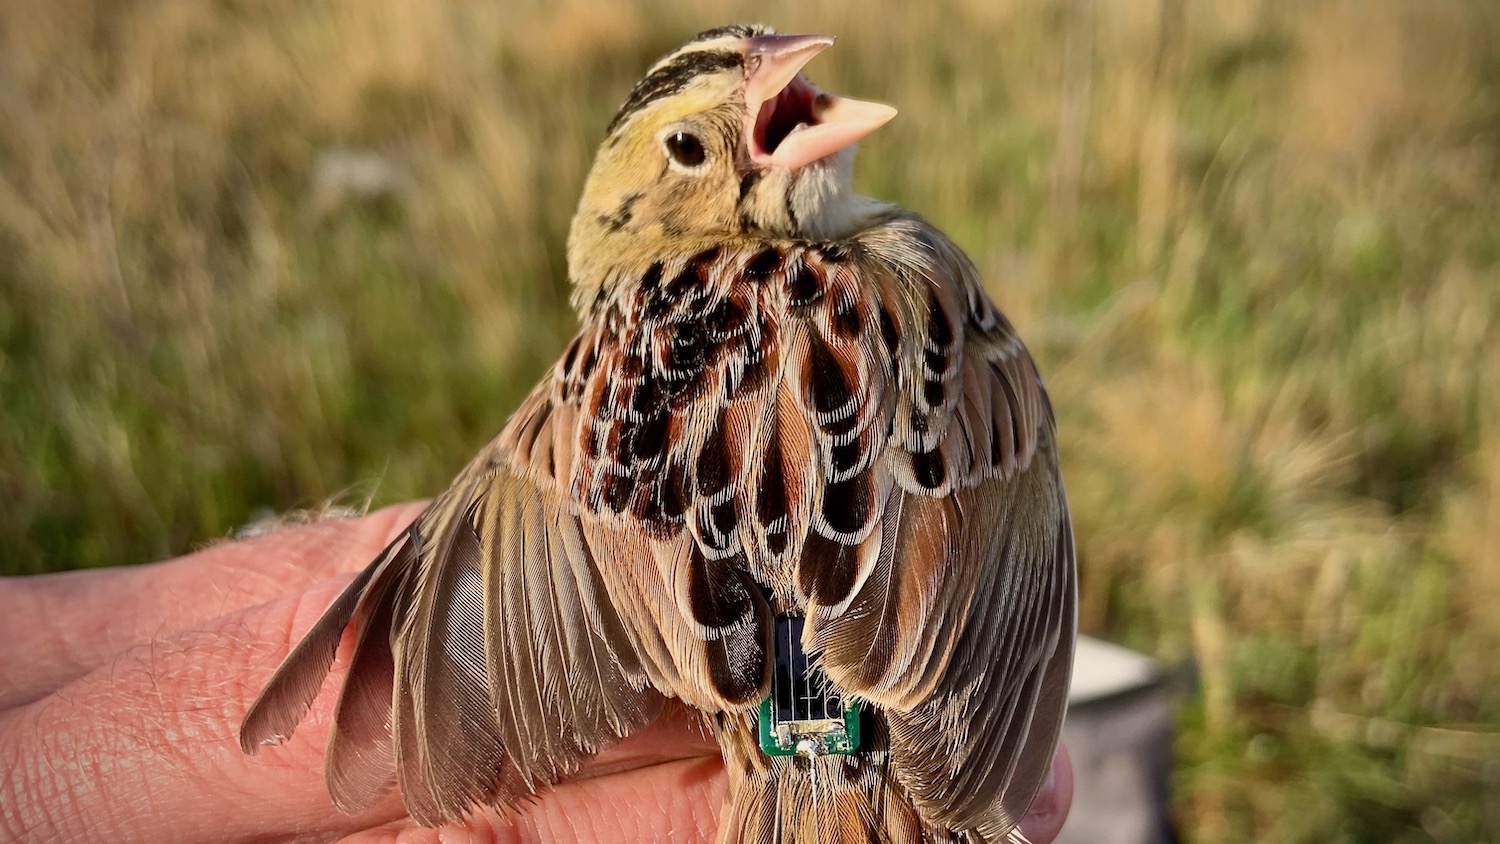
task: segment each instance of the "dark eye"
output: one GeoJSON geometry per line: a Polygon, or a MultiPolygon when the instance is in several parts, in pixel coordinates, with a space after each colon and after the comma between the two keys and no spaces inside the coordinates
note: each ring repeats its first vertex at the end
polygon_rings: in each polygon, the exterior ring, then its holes
{"type": "Polygon", "coordinates": [[[686,167],[695,167],[703,163],[706,158],[706,152],[702,143],[695,135],[683,132],[677,132],[668,136],[665,142],[668,153],[675,162],[686,167]]]}

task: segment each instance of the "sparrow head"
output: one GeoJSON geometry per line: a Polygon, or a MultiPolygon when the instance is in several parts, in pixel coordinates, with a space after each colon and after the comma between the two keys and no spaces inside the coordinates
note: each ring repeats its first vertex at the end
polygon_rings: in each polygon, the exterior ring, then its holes
{"type": "Polygon", "coordinates": [[[706,31],[655,64],[633,89],[609,125],[586,184],[569,239],[570,268],[576,283],[595,279],[599,256],[632,251],[633,245],[668,239],[697,240],[749,234],[819,239],[851,234],[872,203],[852,192],[851,177],[854,143],[895,116],[891,106],[839,97],[820,90],[800,74],[803,67],[834,40],[824,35],[777,35],[764,26],[734,25],[706,31]]]}

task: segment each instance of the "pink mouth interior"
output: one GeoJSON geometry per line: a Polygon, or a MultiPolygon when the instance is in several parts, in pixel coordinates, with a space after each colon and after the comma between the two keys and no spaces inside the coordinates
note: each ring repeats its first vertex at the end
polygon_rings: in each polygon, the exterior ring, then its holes
{"type": "Polygon", "coordinates": [[[819,122],[814,112],[814,104],[821,93],[799,75],[792,80],[778,95],[762,103],[758,113],[751,141],[751,153],[753,157],[768,156],[776,150],[783,140],[800,124],[816,126],[819,122]]]}

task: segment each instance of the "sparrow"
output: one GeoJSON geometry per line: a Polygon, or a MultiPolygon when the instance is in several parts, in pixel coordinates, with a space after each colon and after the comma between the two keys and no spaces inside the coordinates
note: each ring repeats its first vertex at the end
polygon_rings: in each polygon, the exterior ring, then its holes
{"type": "Polygon", "coordinates": [[[346,588],[278,669],[244,718],[239,740],[246,754],[288,738],[318,693],[347,627],[355,642],[326,751],[327,786],[338,809],[359,812],[396,783],[413,819],[434,826],[484,806],[511,809],[577,770],[589,756],[654,721],[668,698],[697,711],[721,747],[729,778],[719,842],[1019,842],[1018,825],[1048,774],[1065,709],[1076,627],[1075,550],[1057,453],[1054,414],[1031,355],[986,293],[975,266],[947,236],[913,213],[854,192],[853,145],[894,116],[893,107],[827,94],[800,73],[833,39],[736,24],[703,32],[651,67],[609,123],[571,226],[566,251],[579,332],[491,444],[346,588]]]}

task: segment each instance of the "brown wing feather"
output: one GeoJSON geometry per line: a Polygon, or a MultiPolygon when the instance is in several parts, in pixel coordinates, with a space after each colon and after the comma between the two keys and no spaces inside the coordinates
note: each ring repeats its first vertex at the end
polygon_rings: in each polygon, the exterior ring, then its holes
{"type": "Polygon", "coordinates": [[[936,821],[997,836],[1015,827],[1045,777],[1062,717],[1071,661],[1073,622],[1072,545],[1053,468],[1038,460],[1014,482],[991,481],[975,495],[959,494],[977,505],[987,496],[1004,495],[1010,501],[991,501],[975,509],[979,515],[965,526],[962,550],[954,565],[983,566],[968,607],[961,612],[962,635],[955,640],[932,692],[915,708],[891,711],[892,763],[918,803],[936,821]]]}
{"type": "MultiPolygon", "coordinates": [[[[889,430],[871,464],[873,547],[820,547],[810,538],[801,562],[812,580],[830,579],[852,553],[863,551],[853,594],[840,600],[811,600],[805,638],[836,685],[884,710],[889,721],[890,767],[929,825],[975,831],[988,840],[1002,840],[1017,824],[1047,775],[1065,706],[1074,631],[1073,545],[1052,435],[1052,417],[1033,363],[1008,323],[987,301],[966,259],[945,238],[912,219],[880,229],[864,240],[869,260],[859,263],[867,310],[881,326],[881,345],[870,342],[863,352],[893,363],[858,370],[859,377],[887,377],[894,397],[877,404],[889,430]]],[[[863,388],[871,403],[880,389],[863,388]]]]}
{"type": "Polygon", "coordinates": [[[304,714],[329,668],[343,627],[353,624],[358,644],[338,706],[328,759],[329,788],[342,809],[367,807],[395,779],[414,817],[427,824],[458,816],[479,804],[507,805],[577,769],[582,759],[653,719],[660,701],[635,648],[640,636],[624,621],[604,576],[598,548],[622,544],[619,527],[583,526],[579,511],[563,496],[556,472],[570,467],[577,432],[562,434],[552,428],[577,417],[570,409],[555,413],[550,406],[557,388],[548,383],[524,402],[505,431],[333,605],[273,677],[242,725],[241,741],[248,751],[285,738],[304,714]]]}
{"type": "Polygon", "coordinates": [[[332,799],[342,811],[353,814],[371,806],[395,783],[395,755],[390,727],[394,664],[390,632],[394,626],[394,604],[416,552],[409,529],[400,536],[395,552],[398,556],[374,582],[361,604],[368,609],[369,619],[354,623],[359,632],[345,683],[338,698],[325,764],[326,777],[332,799]]]}
{"type": "Polygon", "coordinates": [[[333,663],[343,631],[361,610],[372,581],[379,581],[382,574],[394,563],[393,558],[407,538],[403,535],[386,548],[371,565],[357,575],[286,657],[276,676],[251,704],[243,721],[239,737],[240,746],[246,754],[257,754],[261,746],[285,741],[307,713],[333,663]]]}
{"type": "MultiPolygon", "coordinates": [[[[413,817],[429,823],[460,814],[470,805],[488,802],[500,777],[506,748],[501,742],[490,705],[490,677],[485,668],[485,557],[466,512],[477,493],[473,479],[436,501],[418,530],[426,545],[419,554],[438,564],[418,567],[411,589],[404,596],[408,608],[393,640],[398,687],[411,698],[412,722],[403,716],[399,725],[403,741],[396,741],[398,776],[413,817]],[[415,758],[410,752],[407,735],[415,739],[415,758]]],[[[510,753],[518,768],[526,768],[514,746],[510,753]]]]}

